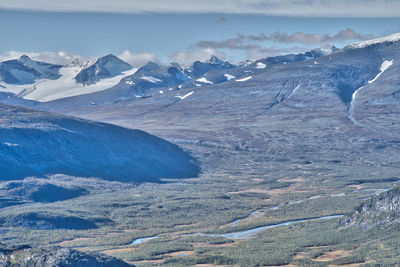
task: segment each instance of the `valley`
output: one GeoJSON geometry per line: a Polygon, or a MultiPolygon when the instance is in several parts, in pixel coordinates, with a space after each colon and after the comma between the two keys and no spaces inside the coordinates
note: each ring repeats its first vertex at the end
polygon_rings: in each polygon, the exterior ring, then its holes
{"type": "MultiPolygon", "coordinates": [[[[400,145],[399,132],[398,69],[400,65],[400,43],[397,39],[340,49],[332,49],[326,54],[305,54],[265,59],[248,65],[234,65],[214,57],[207,62],[195,63],[186,68],[174,65],[165,66],[149,63],[123,78],[118,83],[107,89],[55,99],[43,97],[43,103],[9,93],[0,107],[1,200],[0,227],[3,243],[8,246],[29,245],[52,245],[86,252],[110,255],[136,266],[369,266],[376,264],[389,266],[400,261],[398,224],[392,224],[385,228],[367,230],[342,224],[343,217],[353,213],[356,206],[395,186],[399,180],[400,145]]],[[[88,81],[92,82],[102,77],[91,77],[88,81]]]]}

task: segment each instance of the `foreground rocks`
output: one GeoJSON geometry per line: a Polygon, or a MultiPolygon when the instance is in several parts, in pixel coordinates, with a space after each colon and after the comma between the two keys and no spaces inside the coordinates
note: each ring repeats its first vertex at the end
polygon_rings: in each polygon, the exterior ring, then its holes
{"type": "Polygon", "coordinates": [[[110,266],[121,267],[129,267],[133,266],[123,261],[110,256],[95,254],[88,254],[67,248],[53,247],[46,247],[32,248],[28,246],[15,247],[11,248],[0,245],[0,267],[10,266],[51,267],[62,267],[66,266],[77,267],[106,267],[110,266]]]}
{"type": "Polygon", "coordinates": [[[378,227],[382,226],[385,227],[400,222],[400,187],[396,187],[388,191],[380,194],[362,203],[356,208],[354,213],[341,221],[342,226],[354,226],[358,227],[362,229],[369,229],[378,227]]]}

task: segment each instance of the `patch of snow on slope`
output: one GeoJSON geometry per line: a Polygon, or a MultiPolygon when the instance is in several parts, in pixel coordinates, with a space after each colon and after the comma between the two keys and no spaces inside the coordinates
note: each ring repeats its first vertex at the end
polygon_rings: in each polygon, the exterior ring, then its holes
{"type": "Polygon", "coordinates": [[[242,82],[252,79],[252,76],[250,76],[243,78],[235,80],[238,82],[242,82]]]}
{"type": "Polygon", "coordinates": [[[208,84],[212,84],[214,83],[208,80],[204,77],[202,78],[197,79],[198,82],[200,82],[208,84]]]}
{"type": "Polygon", "coordinates": [[[393,64],[393,60],[390,61],[386,60],[381,64],[380,70],[380,74],[379,72],[376,77],[368,82],[370,84],[372,83],[382,75],[384,71],[385,71],[393,64]]]}
{"type": "Polygon", "coordinates": [[[174,96],[181,99],[179,100],[184,100],[185,99],[194,93],[194,91],[190,92],[186,94],[183,96],[174,96]]]}
{"type": "Polygon", "coordinates": [[[286,98],[289,98],[295,94],[297,90],[301,87],[303,80],[293,89],[292,93],[286,98]]]}
{"type": "Polygon", "coordinates": [[[3,144],[9,147],[16,147],[20,145],[18,144],[16,144],[7,142],[3,142],[3,144]]]}
{"type": "MultiPolygon", "coordinates": [[[[349,115],[348,117],[352,123],[358,126],[361,126],[361,124],[355,119],[354,114],[354,103],[357,96],[360,90],[364,88],[364,86],[363,86],[359,88],[352,94],[352,97],[349,108],[349,115]]],[[[393,60],[390,61],[386,60],[381,64],[380,70],[380,74],[379,72],[376,77],[372,80],[368,82],[370,84],[377,80],[378,79],[382,73],[388,69],[393,63],[393,60]]]]}
{"type": "Polygon", "coordinates": [[[224,74],[224,78],[225,76],[227,80],[235,79],[236,77],[230,74],[224,74]]]}
{"type": "Polygon", "coordinates": [[[400,33],[395,33],[397,34],[394,34],[380,38],[369,40],[352,44],[347,47],[348,48],[362,48],[375,44],[386,42],[392,42],[399,41],[400,39],[400,33]]]}
{"type": "Polygon", "coordinates": [[[256,66],[256,69],[262,69],[266,68],[266,64],[262,63],[263,62],[258,62],[256,66]]]}
{"type": "Polygon", "coordinates": [[[148,81],[152,83],[159,83],[163,81],[159,79],[151,76],[144,76],[140,78],[147,81],[148,81]]]}

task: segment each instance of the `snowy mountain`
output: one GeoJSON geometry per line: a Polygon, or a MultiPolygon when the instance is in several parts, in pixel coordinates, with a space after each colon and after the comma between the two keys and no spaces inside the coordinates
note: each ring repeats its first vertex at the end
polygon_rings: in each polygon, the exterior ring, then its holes
{"type": "MultiPolygon", "coordinates": [[[[235,81],[242,82],[254,82],[254,77],[268,73],[268,69],[277,65],[284,70],[289,69],[291,64],[305,62],[307,66],[312,65],[316,70],[321,68],[320,62],[324,62],[326,57],[346,53],[350,46],[340,50],[334,46],[328,45],[303,53],[278,56],[261,59],[247,64],[235,65],[213,56],[208,60],[204,62],[197,61],[185,67],[180,66],[174,63],[167,65],[160,65],[153,62],[149,62],[138,70],[132,69],[129,65],[112,55],[108,55],[98,59],[88,67],[84,67],[80,64],[70,64],[59,69],[59,78],[55,80],[41,79],[32,84],[18,85],[12,85],[0,82],[0,91],[13,94],[7,96],[7,103],[16,103],[16,97],[21,97],[28,100],[47,102],[51,107],[61,105],[87,106],[108,104],[120,101],[127,101],[139,99],[145,97],[161,97],[169,93],[177,97],[177,90],[186,90],[195,91],[202,88],[235,81]],[[284,65],[288,65],[287,69],[284,65]]],[[[355,71],[348,65],[342,65],[340,71],[335,71],[327,82],[335,84],[342,100],[347,103],[351,103],[352,94],[359,88],[352,88],[364,84],[364,80],[358,82],[357,74],[365,78],[370,77],[369,71],[363,74],[359,70],[355,71]],[[347,80],[356,77],[349,87],[353,89],[346,89],[347,80]]],[[[370,49],[371,44],[385,44],[389,41],[395,42],[397,35],[364,42],[350,47],[357,48],[354,53],[362,53],[357,49],[370,49]]],[[[376,62],[375,67],[374,56],[365,56],[358,66],[353,67],[357,69],[364,68],[366,60],[372,60],[370,66],[365,68],[379,68],[380,63],[376,62]]],[[[351,60],[351,54],[347,60],[351,60]]]]}
{"type": "Polygon", "coordinates": [[[358,48],[365,48],[365,47],[377,44],[388,43],[396,42],[400,40],[400,33],[397,33],[379,38],[374,39],[360,42],[354,43],[345,47],[345,49],[358,48]]]}
{"type": "Polygon", "coordinates": [[[106,90],[99,91],[89,94],[75,96],[56,100],[48,102],[48,105],[59,105],[56,103],[74,103],[74,105],[95,105],[107,103],[111,103],[123,100],[139,99],[145,97],[158,96],[170,91],[179,90],[182,85],[190,81],[190,77],[186,76],[181,67],[176,64],[171,64],[166,66],[157,64],[153,62],[149,62],[139,69],[133,74],[123,77],[120,82],[106,90]]]}
{"type": "Polygon", "coordinates": [[[171,64],[166,66],[162,66],[153,62],[149,62],[139,69],[132,75],[124,77],[120,82],[120,83],[105,92],[108,94],[115,91],[121,98],[132,97],[139,97],[151,95],[150,89],[154,89],[158,93],[164,90],[168,90],[186,82],[190,81],[190,79],[178,64],[171,64]]]}
{"type": "MultiPolygon", "coordinates": [[[[99,80],[93,84],[84,84],[78,83],[75,79],[76,76],[84,70],[89,68],[96,62],[83,62],[78,57],[65,66],[57,66],[58,71],[56,76],[52,79],[42,78],[34,80],[29,80],[30,83],[24,84],[11,84],[0,81],[0,91],[9,94],[8,99],[12,96],[23,98],[27,100],[31,100],[43,102],[61,98],[64,98],[79,95],[92,93],[110,88],[117,84],[122,78],[135,72],[136,70],[131,68],[127,71],[125,71],[116,76],[108,78],[101,78],[97,76],[99,80]]],[[[42,63],[44,66],[48,65],[52,66],[52,64],[42,63]]],[[[11,102],[2,102],[5,103],[13,103],[11,102]]],[[[108,66],[111,64],[106,64],[104,65],[108,66]]],[[[7,63],[6,61],[1,64],[7,63]]]]}
{"type": "Polygon", "coordinates": [[[0,91],[8,94],[3,103],[19,103],[18,98],[42,102],[53,101],[59,99],[65,99],[65,101],[76,101],[85,105],[89,105],[157,95],[161,95],[166,91],[170,91],[193,87],[197,88],[225,82],[234,79],[244,78],[261,71],[268,66],[276,64],[284,64],[307,60],[329,54],[337,50],[333,45],[318,49],[302,54],[281,56],[263,59],[247,65],[235,65],[214,56],[204,62],[197,61],[183,68],[174,62],[168,65],[160,65],[153,62],[149,62],[137,71],[128,64],[111,54],[90,62],[83,62],[77,57],[64,66],[56,65],[34,61],[25,56],[17,60],[4,61],[0,66],[0,76],[4,78],[0,82],[0,91]],[[18,68],[26,71],[13,70],[18,68]]]}
{"type": "Polygon", "coordinates": [[[49,79],[54,80],[60,77],[59,71],[62,66],[41,62],[35,61],[31,59],[27,56],[22,56],[16,60],[10,60],[0,63],[0,81],[9,84],[30,84],[34,83],[37,79],[49,79]]]}
{"type": "MultiPolygon", "coordinates": [[[[367,130],[375,134],[383,133],[389,136],[398,136],[398,120],[400,104],[400,97],[397,74],[400,68],[400,41],[385,41],[358,48],[335,50],[333,47],[296,56],[287,56],[286,60],[292,57],[296,61],[285,64],[281,61],[284,57],[279,57],[265,60],[263,64],[281,62],[267,66],[261,65],[262,61],[236,68],[210,71],[200,77],[183,84],[179,90],[166,91],[162,94],[155,94],[148,98],[128,98],[123,102],[97,102],[97,105],[88,105],[91,96],[79,96],[47,103],[47,107],[79,116],[84,113],[87,118],[111,122],[115,120],[126,125],[140,125],[145,118],[138,115],[149,116],[161,124],[175,120],[174,114],[190,114],[187,118],[196,118],[209,128],[218,129],[214,135],[225,132],[224,118],[242,118],[247,116],[252,120],[264,114],[273,114],[287,118],[327,116],[331,119],[346,123],[344,127],[355,127],[362,130],[367,130]],[[71,106],[75,107],[73,111],[69,111],[71,106]],[[221,113],[225,116],[218,117],[221,113]]],[[[240,147],[246,146],[255,149],[267,148],[268,142],[260,143],[250,138],[240,143],[240,147]]],[[[187,128],[195,127],[196,123],[188,119],[187,128]]],[[[254,129],[254,133],[247,136],[257,136],[257,131],[262,132],[266,129],[254,129]]],[[[204,136],[197,137],[207,139],[209,132],[204,132],[204,136]]],[[[164,132],[153,132],[164,137],[164,132]]],[[[280,146],[276,146],[274,151],[281,150],[280,146]]],[[[175,138],[173,134],[167,138],[175,138]]],[[[320,151],[312,151],[317,155],[320,151]]],[[[287,154],[294,153],[291,149],[287,154]]],[[[180,125],[182,121],[175,121],[180,125]]],[[[262,118],[268,121],[271,118],[262,118]]]]}
{"type": "Polygon", "coordinates": [[[21,108],[0,104],[0,180],[22,179],[31,176],[41,177],[51,174],[64,174],[82,177],[95,177],[112,180],[141,182],[146,181],[157,181],[161,178],[172,178],[195,177],[200,169],[192,162],[192,158],[178,147],[164,140],[138,130],[131,130],[107,124],[98,123],[21,108]]]}
{"type": "Polygon", "coordinates": [[[110,54],[100,58],[93,64],[87,68],[83,69],[76,75],[75,80],[79,83],[86,85],[94,84],[102,79],[114,77],[119,75],[126,71],[132,69],[132,66],[131,66],[114,55],[110,54]]]}

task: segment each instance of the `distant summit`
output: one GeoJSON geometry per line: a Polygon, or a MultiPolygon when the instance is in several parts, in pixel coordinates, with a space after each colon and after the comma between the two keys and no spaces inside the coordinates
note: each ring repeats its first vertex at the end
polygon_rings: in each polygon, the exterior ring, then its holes
{"type": "Polygon", "coordinates": [[[95,63],[88,67],[82,70],[76,75],[75,80],[79,83],[86,85],[94,84],[100,80],[106,78],[114,77],[121,74],[123,72],[132,69],[132,66],[113,55],[111,54],[105,56],[98,59],[95,63]]]}
{"type": "Polygon", "coordinates": [[[226,61],[224,61],[213,55],[210,59],[205,62],[197,61],[196,61],[190,65],[185,69],[185,74],[189,76],[194,78],[199,77],[208,72],[212,70],[219,69],[231,69],[236,67],[236,66],[226,61]]]}
{"type": "Polygon", "coordinates": [[[61,76],[59,73],[59,69],[63,66],[53,64],[36,61],[32,60],[29,56],[23,55],[18,59],[5,61],[0,63],[0,80],[8,84],[30,84],[34,83],[38,79],[57,79],[61,76]]]}
{"type": "Polygon", "coordinates": [[[206,61],[206,63],[214,64],[218,64],[220,65],[224,64],[224,61],[213,55],[214,56],[211,56],[209,60],[206,61]]]}

